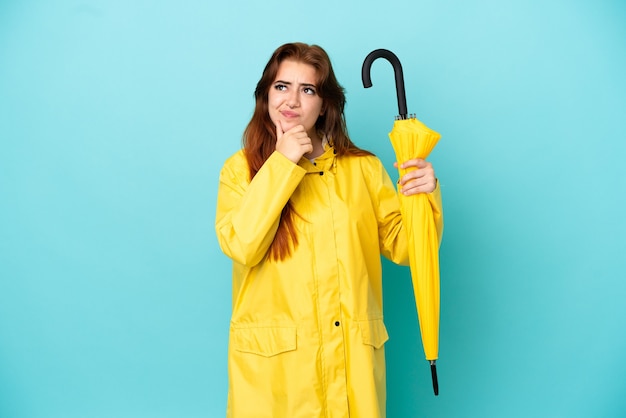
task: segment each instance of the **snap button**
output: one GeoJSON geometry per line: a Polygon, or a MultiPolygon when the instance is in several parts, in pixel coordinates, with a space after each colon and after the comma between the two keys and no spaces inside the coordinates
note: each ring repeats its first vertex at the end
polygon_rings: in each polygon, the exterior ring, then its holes
{"type": "Polygon", "coordinates": [[[341,324],[340,323],[339,321],[335,321],[334,325],[335,323],[335,327],[336,325],[337,327],[341,324]]]}
{"type": "Polygon", "coordinates": [[[325,173],[322,172],[320,172],[319,175],[321,176],[325,173]]]}

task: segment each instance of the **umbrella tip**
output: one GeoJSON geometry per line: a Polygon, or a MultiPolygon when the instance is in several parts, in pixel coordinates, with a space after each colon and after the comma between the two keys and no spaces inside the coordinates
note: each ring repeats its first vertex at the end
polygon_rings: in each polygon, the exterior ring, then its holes
{"type": "Polygon", "coordinates": [[[435,396],[438,396],[439,392],[438,380],[436,367],[436,363],[435,359],[430,361],[431,375],[432,379],[433,389],[435,396]]]}

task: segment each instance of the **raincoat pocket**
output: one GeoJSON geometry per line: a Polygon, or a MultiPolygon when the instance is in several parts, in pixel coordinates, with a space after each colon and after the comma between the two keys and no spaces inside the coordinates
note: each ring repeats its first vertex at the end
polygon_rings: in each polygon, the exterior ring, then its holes
{"type": "Polygon", "coordinates": [[[377,349],[381,348],[384,344],[389,338],[387,331],[382,319],[374,319],[372,320],[358,321],[362,336],[363,344],[370,345],[377,349]]]}
{"type": "Polygon", "coordinates": [[[296,327],[249,327],[245,328],[234,328],[232,331],[232,343],[235,350],[242,352],[255,354],[266,357],[271,357],[289,351],[295,350],[297,346],[296,341],[296,327]]]}

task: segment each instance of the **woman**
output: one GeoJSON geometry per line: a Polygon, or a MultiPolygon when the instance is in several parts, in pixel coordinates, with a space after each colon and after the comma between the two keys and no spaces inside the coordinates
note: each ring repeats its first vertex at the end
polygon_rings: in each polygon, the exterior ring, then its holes
{"type": "MultiPolygon", "coordinates": [[[[216,221],[216,231],[221,248],[233,261],[233,310],[230,329],[228,417],[289,417],[384,417],[386,400],[384,345],[388,338],[383,322],[381,254],[397,263],[408,264],[407,243],[395,187],[380,161],[372,154],[355,146],[348,137],[344,117],[345,94],[335,77],[328,55],[320,47],[294,43],[280,46],[271,57],[255,90],[256,107],[244,134],[244,148],[226,161],[220,175],[216,221]]],[[[403,167],[415,167],[399,181],[400,191],[407,195],[427,192],[440,227],[441,201],[432,165],[424,160],[415,159],[403,163],[403,167]]]]}

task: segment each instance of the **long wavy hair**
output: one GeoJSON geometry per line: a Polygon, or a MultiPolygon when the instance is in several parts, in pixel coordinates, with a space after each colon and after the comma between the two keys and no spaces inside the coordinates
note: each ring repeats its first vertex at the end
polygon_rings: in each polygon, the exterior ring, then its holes
{"type": "MultiPolygon", "coordinates": [[[[343,87],[337,81],[328,55],[320,46],[301,43],[288,43],[281,46],[275,51],[266,65],[261,78],[257,84],[254,94],[256,103],[253,115],[243,134],[243,145],[249,168],[251,180],[276,148],[276,128],[269,115],[268,100],[269,91],[276,78],[280,64],[286,59],[310,65],[315,68],[317,78],[317,93],[322,99],[323,114],[318,117],[315,126],[316,130],[327,136],[329,143],[333,146],[338,157],[346,155],[372,155],[367,151],[363,150],[354,145],[348,136],[344,113],[346,99],[343,87]]],[[[267,256],[274,261],[285,260],[298,245],[298,239],[294,219],[297,215],[290,200],[282,210],[279,226],[267,256]]]]}

